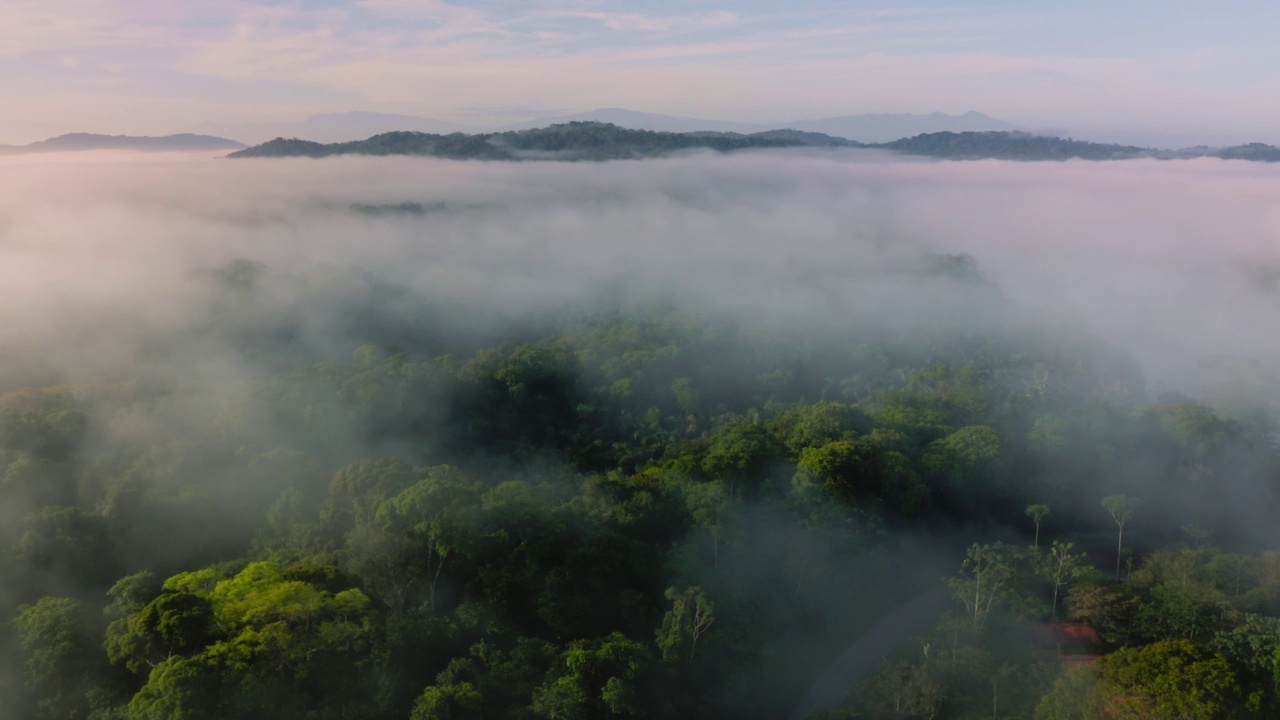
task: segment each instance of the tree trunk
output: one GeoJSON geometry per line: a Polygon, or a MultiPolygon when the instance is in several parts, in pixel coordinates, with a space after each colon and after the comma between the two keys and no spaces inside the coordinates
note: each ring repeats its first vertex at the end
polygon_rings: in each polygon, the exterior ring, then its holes
{"type": "Polygon", "coordinates": [[[1122,552],[1123,528],[1123,523],[1118,524],[1119,529],[1118,533],[1117,556],[1116,569],[1115,574],[1117,581],[1120,576],[1122,552]]]}
{"type": "Polygon", "coordinates": [[[994,677],[992,679],[992,686],[993,694],[992,698],[993,704],[993,720],[998,720],[998,678],[994,677]]]}
{"type": "Polygon", "coordinates": [[[953,627],[953,640],[951,656],[951,670],[954,671],[958,652],[958,627],[953,627]]]}
{"type": "Polygon", "coordinates": [[[436,554],[438,559],[437,568],[430,582],[429,589],[429,605],[431,614],[434,615],[436,611],[436,589],[445,561],[445,555],[437,551],[436,554]]]}
{"type": "Polygon", "coordinates": [[[431,575],[431,582],[426,590],[426,602],[431,611],[431,615],[435,615],[435,584],[440,582],[440,571],[444,570],[444,553],[440,551],[438,545],[431,550],[431,554],[426,562],[426,570],[431,571],[431,555],[435,555],[435,574],[431,575]]]}
{"type": "Polygon", "coordinates": [[[805,578],[805,574],[809,552],[810,540],[806,537],[803,548],[801,564],[799,570],[799,576],[797,583],[795,594],[795,600],[799,599],[803,582],[805,578]]]}
{"type": "Polygon", "coordinates": [[[981,595],[981,575],[977,575],[975,583],[974,616],[974,626],[977,627],[979,623],[981,595]]]}

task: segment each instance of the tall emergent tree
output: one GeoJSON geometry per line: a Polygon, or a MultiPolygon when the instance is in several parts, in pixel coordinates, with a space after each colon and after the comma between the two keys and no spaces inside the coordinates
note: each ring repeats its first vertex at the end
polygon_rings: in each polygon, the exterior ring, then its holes
{"type": "Polygon", "coordinates": [[[1026,510],[1026,515],[1032,518],[1035,526],[1034,547],[1038,550],[1038,540],[1042,519],[1049,514],[1050,510],[1049,506],[1045,504],[1032,504],[1026,510]]]}
{"type": "Polygon", "coordinates": [[[682,592],[671,586],[665,591],[665,596],[673,605],[663,618],[662,626],[657,633],[657,641],[664,661],[674,662],[684,658],[687,646],[687,658],[692,660],[699,639],[703,636],[714,622],[714,603],[707,599],[699,587],[688,587],[682,592]]]}
{"type": "Polygon", "coordinates": [[[975,544],[969,549],[960,574],[949,581],[949,585],[973,622],[974,628],[981,628],[990,613],[1006,594],[1006,585],[1014,574],[1014,566],[1011,554],[1002,542],[988,545],[975,544]]]}
{"type": "Polygon", "coordinates": [[[1140,507],[1141,501],[1136,498],[1131,498],[1124,495],[1116,495],[1103,498],[1100,505],[1109,512],[1118,526],[1118,534],[1116,568],[1116,577],[1119,577],[1122,557],[1123,537],[1123,530],[1125,525],[1132,517],[1140,507]]]}
{"type": "Polygon", "coordinates": [[[1053,587],[1052,620],[1057,621],[1057,608],[1061,591],[1073,580],[1077,578],[1085,567],[1084,562],[1086,558],[1085,553],[1073,554],[1073,543],[1055,540],[1052,544],[1049,555],[1042,566],[1042,572],[1053,587]]]}

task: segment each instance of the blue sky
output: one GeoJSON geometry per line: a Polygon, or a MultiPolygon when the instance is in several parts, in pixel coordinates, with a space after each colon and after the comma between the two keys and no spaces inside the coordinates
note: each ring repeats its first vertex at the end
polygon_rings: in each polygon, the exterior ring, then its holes
{"type": "Polygon", "coordinates": [[[187,129],[203,121],[234,123],[296,120],[314,113],[365,110],[407,113],[468,122],[501,122],[515,117],[611,106],[689,116],[764,122],[866,112],[982,111],[1023,125],[1077,130],[1138,128],[1169,132],[1235,132],[1275,137],[1280,93],[1280,3],[1251,0],[1012,1],[964,2],[949,0],[842,2],[803,0],[780,2],[553,0],[445,2],[441,0],[0,0],[0,142],[70,128],[111,132],[167,132],[187,129]]]}

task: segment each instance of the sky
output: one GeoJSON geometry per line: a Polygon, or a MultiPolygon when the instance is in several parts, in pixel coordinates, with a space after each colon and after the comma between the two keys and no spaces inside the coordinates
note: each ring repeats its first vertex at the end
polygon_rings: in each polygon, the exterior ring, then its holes
{"type": "Polygon", "coordinates": [[[623,2],[618,0],[182,0],[0,0],[0,142],[30,141],[68,130],[138,134],[187,131],[203,123],[288,122],[314,114],[358,110],[402,113],[493,126],[529,117],[613,107],[710,119],[773,122],[869,112],[982,112],[1030,128],[1080,130],[1112,129],[1279,140],[1280,52],[1280,4],[1264,0],[1127,0],[1123,2],[1032,0],[867,0],[623,2]]]}

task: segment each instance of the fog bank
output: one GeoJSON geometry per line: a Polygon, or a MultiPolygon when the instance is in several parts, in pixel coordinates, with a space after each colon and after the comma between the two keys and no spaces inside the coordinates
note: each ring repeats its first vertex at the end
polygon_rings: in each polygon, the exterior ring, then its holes
{"type": "MultiPolygon", "coordinates": [[[[106,154],[5,162],[0,179],[0,281],[10,290],[2,318],[8,331],[54,339],[70,324],[118,322],[123,329],[182,320],[188,271],[244,257],[283,271],[319,263],[359,267],[403,284],[472,301],[523,308],[621,284],[644,293],[687,295],[691,301],[802,318],[880,303],[874,312],[892,318],[912,296],[881,271],[921,251],[973,255],[981,274],[1047,325],[1081,324],[1133,354],[1154,387],[1194,390],[1202,379],[1196,363],[1208,352],[1273,359],[1280,353],[1273,285],[1280,266],[1280,168],[1216,160],[1036,163],[978,162],[901,162],[866,154],[820,156],[771,152],[596,164],[450,162],[431,159],[346,157],[321,160],[231,160],[207,157],[106,154]]],[[[96,348],[94,358],[111,357],[109,348],[96,348]]]]}

